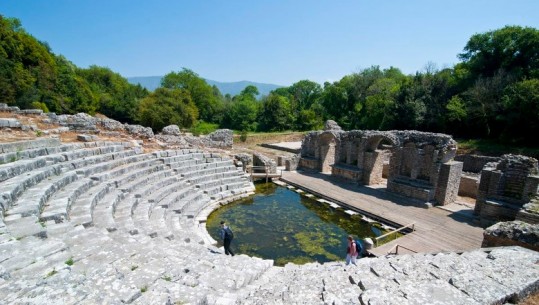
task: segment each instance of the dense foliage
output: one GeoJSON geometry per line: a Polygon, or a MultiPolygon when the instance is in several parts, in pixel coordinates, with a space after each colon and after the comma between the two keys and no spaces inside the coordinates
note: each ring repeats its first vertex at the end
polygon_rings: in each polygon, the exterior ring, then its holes
{"type": "Polygon", "coordinates": [[[125,78],[107,68],[94,66],[85,69],[77,67],[64,57],[53,53],[46,43],[38,41],[24,30],[17,19],[0,17],[0,102],[25,108],[38,108],[59,113],[98,112],[122,122],[139,123],[158,130],[169,124],[176,124],[183,128],[192,128],[198,132],[219,127],[245,131],[311,130],[321,128],[324,121],[330,119],[337,121],[344,129],[410,129],[451,134],[455,136],[497,139],[505,143],[537,146],[535,138],[539,131],[539,30],[527,27],[512,26],[473,35],[465,45],[462,53],[457,56],[462,60],[453,67],[438,70],[432,64],[414,75],[405,75],[397,68],[382,69],[374,66],[346,76],[336,82],[320,84],[307,80],[301,80],[290,86],[277,89],[258,99],[257,87],[249,86],[236,96],[222,95],[217,87],[209,85],[193,71],[186,69],[168,74],[162,79],[161,87],[152,93],[137,85],[129,84],[125,78]]]}

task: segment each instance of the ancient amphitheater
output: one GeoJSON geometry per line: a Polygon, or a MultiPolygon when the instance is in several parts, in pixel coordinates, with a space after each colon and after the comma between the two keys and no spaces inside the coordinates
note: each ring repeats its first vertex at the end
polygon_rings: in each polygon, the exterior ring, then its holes
{"type": "MultiPolygon", "coordinates": [[[[77,142],[62,142],[55,134],[40,130],[36,139],[0,143],[0,303],[5,304],[440,304],[499,304],[518,301],[539,289],[539,253],[519,247],[490,248],[460,253],[432,253],[361,259],[357,266],[347,267],[341,262],[274,267],[272,261],[243,255],[227,256],[213,242],[205,230],[204,221],[211,210],[252,192],[253,185],[244,173],[228,156],[196,148],[149,150],[139,141],[101,141],[95,136],[83,137],[77,142]]],[[[25,128],[25,124],[4,116],[2,133],[25,128]]],[[[77,130],[77,124],[72,122],[67,130],[77,130]]],[[[28,113],[29,117],[43,117],[41,113],[28,113]]],[[[36,128],[29,126],[30,134],[36,134],[36,128]]]]}

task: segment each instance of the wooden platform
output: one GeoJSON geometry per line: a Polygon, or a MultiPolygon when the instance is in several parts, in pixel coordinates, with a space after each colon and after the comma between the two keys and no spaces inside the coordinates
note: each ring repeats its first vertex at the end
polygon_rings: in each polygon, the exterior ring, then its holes
{"type": "Polygon", "coordinates": [[[428,208],[423,203],[387,192],[382,188],[367,187],[338,180],[328,175],[318,173],[296,172],[287,172],[283,171],[281,180],[328,200],[335,202],[347,208],[397,227],[415,223],[415,231],[381,246],[371,250],[372,255],[380,256],[395,252],[395,247],[399,245],[399,254],[412,252],[405,249],[410,249],[414,252],[439,252],[448,251],[457,252],[480,248],[483,237],[483,229],[474,223],[472,219],[472,210],[466,207],[450,206],[443,208],[436,207],[428,208]],[[446,210],[453,207],[454,211],[446,210]]]}

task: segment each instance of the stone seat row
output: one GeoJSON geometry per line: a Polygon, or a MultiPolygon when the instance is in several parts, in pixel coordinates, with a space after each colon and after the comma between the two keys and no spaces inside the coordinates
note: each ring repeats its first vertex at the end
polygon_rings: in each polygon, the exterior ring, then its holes
{"type": "MultiPolygon", "coordinates": [[[[172,226],[184,238],[175,240],[202,247],[195,252],[207,252],[209,246],[213,249],[209,253],[214,256],[217,249],[210,245],[202,245],[190,242],[189,234],[193,231],[177,227],[182,223],[178,218],[174,219],[177,213],[168,208],[170,204],[156,205],[151,198],[152,194],[167,185],[182,181],[184,186],[191,186],[189,196],[185,195],[186,204],[195,206],[210,200],[203,190],[203,186],[190,183],[178,174],[184,171],[195,172],[202,167],[190,168],[184,164],[176,164],[189,159],[185,157],[169,157],[170,151],[161,160],[142,155],[121,156],[104,162],[110,162],[111,166],[105,166],[99,162],[63,164],[53,176],[41,179],[28,188],[22,190],[20,197],[14,196],[15,201],[12,209],[8,210],[8,217],[15,215],[25,216],[39,214],[40,208],[27,209],[35,212],[24,213],[22,198],[39,198],[36,203],[30,204],[41,206],[43,210],[39,216],[50,236],[28,235],[9,241],[16,244],[32,241],[39,245],[44,237],[48,243],[56,241],[55,250],[38,247],[29,247],[36,251],[26,253],[25,257],[42,257],[37,263],[24,260],[14,268],[6,271],[14,277],[23,277],[28,280],[29,269],[36,272],[58,268],[59,273],[65,273],[64,260],[73,259],[78,266],[86,266],[93,276],[100,277],[107,273],[90,266],[104,258],[108,269],[113,262],[124,260],[127,255],[116,247],[135,237],[134,244],[139,245],[143,240],[153,248],[160,239],[162,243],[172,243],[164,234],[162,239],[152,235],[152,231],[171,230],[166,226],[172,226]],[[149,235],[135,234],[113,230],[100,222],[103,216],[115,215],[125,209],[137,215],[146,215],[150,224],[140,224],[140,229],[147,229],[149,235]],[[123,207],[122,202],[129,198],[140,202],[147,195],[149,204],[155,208],[136,213],[137,205],[123,207]],[[90,226],[79,218],[76,212],[80,201],[86,201],[86,208],[95,218],[90,226]],[[115,248],[105,255],[102,250],[115,248]],[[132,160],[119,164],[119,160],[132,160]],[[58,216],[54,211],[61,211],[62,215],[58,216]],[[37,195],[40,189],[42,196],[37,195]],[[76,224],[87,224],[82,226],[76,224]]],[[[206,180],[223,178],[219,165],[213,163],[219,162],[235,171],[235,175],[242,176],[229,162],[223,162],[218,156],[206,155],[209,159],[197,160],[193,164],[207,163],[212,169],[203,171],[206,180]]],[[[44,280],[40,278],[30,284],[28,289],[5,290],[6,296],[5,300],[11,300],[29,298],[43,292],[37,282],[44,280]]],[[[111,300],[121,299],[126,301],[143,300],[139,287],[118,284],[122,291],[111,296],[111,300]]],[[[86,300],[93,304],[96,299],[108,299],[97,294],[88,294],[89,290],[81,288],[72,298],[61,297],[67,303],[78,303],[86,300]]],[[[191,299],[199,301],[210,295],[202,289],[194,289],[189,285],[182,285],[175,298],[185,297],[181,290],[192,290],[189,294],[191,299]]],[[[253,280],[258,277],[258,273],[247,278],[237,271],[235,282],[240,286],[253,280]]],[[[249,270],[258,270],[262,272],[271,266],[272,262],[262,261],[259,269],[253,264],[249,270]]],[[[205,263],[213,269],[228,265],[225,261],[215,265],[213,257],[205,263]]],[[[176,257],[193,257],[187,253],[179,253],[175,252],[166,258],[168,262],[176,257]]],[[[53,288],[47,293],[51,296],[62,296],[65,291],[64,287],[57,292],[53,288]]],[[[162,285],[153,285],[151,290],[163,294],[162,285]]],[[[13,255],[7,261],[17,260],[17,256],[13,255]]],[[[3,283],[7,287],[18,287],[16,285],[3,283]]],[[[112,282],[119,282],[114,273],[112,282]]],[[[159,279],[154,278],[148,282],[152,284],[159,279]]],[[[160,158],[164,152],[159,152],[155,156],[160,158]]],[[[245,186],[244,177],[238,178],[245,186]]],[[[218,298],[219,293],[213,292],[214,298],[218,298]]],[[[73,157],[71,161],[84,162],[73,157]]],[[[228,271],[219,274],[235,274],[228,271]]],[[[180,271],[185,274],[185,266],[180,271]]],[[[244,262],[237,264],[238,269],[244,262]]],[[[172,270],[169,265],[165,270],[172,270]]],[[[109,289],[105,284],[102,288],[109,289]]],[[[220,282],[227,282],[224,278],[220,282]]],[[[16,222],[9,223],[15,226],[16,222]]]]}
{"type": "Polygon", "coordinates": [[[106,158],[111,159],[125,156],[124,146],[116,145],[91,148],[78,148],[69,153],[58,153],[32,159],[13,162],[13,164],[5,164],[2,170],[6,179],[2,179],[1,182],[3,187],[0,196],[0,202],[1,208],[5,211],[18,196],[29,187],[33,186],[51,176],[60,174],[63,171],[68,171],[69,167],[74,168],[86,166],[104,161],[106,158]]]}
{"type": "MultiPolygon", "coordinates": [[[[30,202],[29,206],[22,204],[9,212],[12,214],[20,214],[23,216],[35,215],[43,207],[43,203],[57,190],[76,180],[80,177],[87,177],[91,175],[93,180],[102,180],[106,177],[114,176],[128,171],[136,165],[129,165],[129,164],[154,155],[148,154],[134,157],[135,151],[131,150],[127,151],[117,151],[124,148],[120,146],[107,146],[111,149],[101,149],[98,151],[106,154],[94,155],[96,153],[90,149],[86,149],[86,153],[80,153],[74,154],[68,158],[71,161],[60,164],[47,166],[39,170],[34,170],[26,175],[21,175],[3,182],[2,198],[3,206],[8,206],[27,189],[34,187],[28,193],[26,202],[30,202]],[[114,171],[110,171],[111,168],[121,167],[114,171]],[[84,157],[81,159],[72,158],[73,156],[84,157]],[[92,157],[83,158],[88,155],[92,155],[92,157]],[[41,181],[47,181],[42,184],[41,181]]],[[[80,185],[83,187],[88,185],[88,181],[81,181],[80,185]]],[[[138,162],[136,167],[147,166],[138,162]]],[[[46,219],[55,217],[54,213],[53,215],[47,215],[46,219]]],[[[75,191],[81,188],[75,187],[75,191]]]]}

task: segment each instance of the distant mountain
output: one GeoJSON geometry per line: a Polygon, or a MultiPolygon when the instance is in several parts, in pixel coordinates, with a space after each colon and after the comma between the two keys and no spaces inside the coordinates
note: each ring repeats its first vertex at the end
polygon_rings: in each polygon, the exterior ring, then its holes
{"type": "MultiPolygon", "coordinates": [[[[220,82],[212,80],[206,79],[205,80],[208,84],[217,86],[220,91],[223,95],[228,94],[233,96],[238,94],[246,87],[250,85],[256,86],[258,88],[260,95],[258,96],[268,95],[270,91],[284,86],[272,84],[252,82],[250,81],[226,82],[220,82]]],[[[128,77],[127,79],[130,83],[135,84],[139,84],[149,90],[153,91],[160,86],[162,76],[150,76],[146,77],[128,77]]]]}

